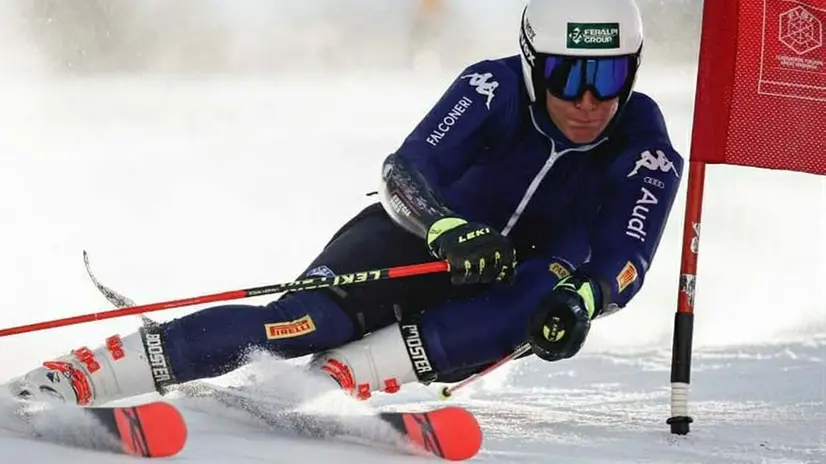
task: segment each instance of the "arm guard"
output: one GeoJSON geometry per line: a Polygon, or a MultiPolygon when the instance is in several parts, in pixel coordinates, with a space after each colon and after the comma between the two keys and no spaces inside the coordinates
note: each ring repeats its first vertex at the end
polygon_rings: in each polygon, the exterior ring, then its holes
{"type": "Polygon", "coordinates": [[[443,217],[456,216],[456,213],[443,204],[430,187],[419,171],[395,154],[391,154],[384,161],[382,172],[382,181],[379,190],[379,195],[384,208],[393,220],[398,224],[415,235],[425,238],[428,230],[432,224],[443,217]]]}

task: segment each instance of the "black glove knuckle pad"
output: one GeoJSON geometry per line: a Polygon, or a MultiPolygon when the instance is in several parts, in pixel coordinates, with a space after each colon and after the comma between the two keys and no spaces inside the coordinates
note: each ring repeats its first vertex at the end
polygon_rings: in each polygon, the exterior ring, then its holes
{"type": "Polygon", "coordinates": [[[590,328],[590,317],[584,307],[582,299],[575,290],[567,289],[557,289],[548,294],[540,303],[538,309],[530,316],[528,334],[534,353],[539,357],[547,361],[556,361],[572,357],[579,351],[584,343],[590,328]]]}
{"type": "Polygon", "coordinates": [[[437,249],[441,257],[447,260],[450,265],[452,277],[451,281],[455,284],[489,283],[498,280],[506,280],[512,272],[507,270],[515,266],[515,253],[511,244],[508,239],[489,227],[477,224],[467,223],[445,232],[438,239],[439,243],[437,249]]]}

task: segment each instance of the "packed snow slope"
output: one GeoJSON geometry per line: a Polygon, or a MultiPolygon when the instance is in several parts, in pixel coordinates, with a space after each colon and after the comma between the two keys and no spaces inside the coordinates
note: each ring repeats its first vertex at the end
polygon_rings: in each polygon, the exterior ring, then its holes
{"type": "MultiPolygon", "coordinates": [[[[0,211],[4,219],[1,274],[4,285],[1,325],[8,326],[109,309],[84,274],[80,250],[89,250],[100,279],[143,303],[291,280],[339,225],[373,199],[364,195],[376,187],[381,159],[398,144],[451,78],[389,73],[329,78],[203,79],[160,77],[6,81],[2,87],[0,171],[0,211]]],[[[826,384],[826,312],[823,295],[826,188],[820,178],[806,175],[714,166],[709,169],[698,290],[692,408],[697,421],[691,436],[675,440],[667,434],[669,350],[677,280],[683,201],[682,194],[645,287],[629,308],[596,324],[590,340],[578,358],[554,365],[528,359],[503,370],[456,400],[478,413],[487,435],[481,461],[544,462],[550,456],[580,462],[823,462],[826,384]]],[[[363,461],[374,455],[360,448],[330,448],[283,440],[210,418],[208,411],[186,410],[192,426],[191,443],[180,458],[212,463],[238,459],[287,462],[299,456],[317,459],[349,453],[363,461]]],[[[135,329],[138,320],[126,318],[0,339],[4,381],[56,354],[135,329]]],[[[676,145],[687,155],[691,112],[691,82],[667,79],[675,71],[649,67],[639,87],[661,101],[676,145]]],[[[47,458],[52,453],[79,462],[87,456],[4,436],[0,440],[19,459],[47,458]]],[[[401,396],[376,398],[377,403],[434,401],[430,391],[415,387],[401,396]]],[[[156,313],[158,319],[176,318],[198,307],[156,313]]],[[[119,462],[120,457],[97,457],[103,462],[119,462]]]]}

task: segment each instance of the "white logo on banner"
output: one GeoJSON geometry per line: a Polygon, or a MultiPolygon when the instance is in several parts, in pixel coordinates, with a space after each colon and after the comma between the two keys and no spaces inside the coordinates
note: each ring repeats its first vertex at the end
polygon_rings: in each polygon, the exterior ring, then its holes
{"type": "Polygon", "coordinates": [[[779,41],[799,55],[808,53],[822,46],[823,44],[823,23],[814,15],[803,6],[799,6],[780,14],[780,28],[779,41]]]}
{"type": "Polygon", "coordinates": [[[664,152],[660,150],[656,150],[657,156],[654,156],[648,149],[640,154],[640,158],[636,163],[634,169],[629,173],[627,177],[632,177],[637,174],[640,168],[645,168],[651,171],[658,171],[666,172],[673,171],[674,175],[679,179],[679,174],[673,162],[668,159],[664,152]]]}
{"type": "Polygon", "coordinates": [[[476,92],[487,97],[486,105],[489,110],[491,102],[494,97],[494,91],[499,85],[497,81],[487,82],[494,76],[490,73],[481,74],[477,73],[461,76],[462,79],[469,78],[469,84],[475,88],[476,92]]]}

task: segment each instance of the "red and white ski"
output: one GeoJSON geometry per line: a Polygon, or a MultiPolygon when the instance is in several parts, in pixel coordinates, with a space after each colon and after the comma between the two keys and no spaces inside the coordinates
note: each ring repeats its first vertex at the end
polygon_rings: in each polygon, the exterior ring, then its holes
{"type": "MultiPolygon", "coordinates": [[[[447,460],[458,461],[470,459],[478,453],[482,444],[482,431],[474,415],[465,409],[457,406],[447,406],[423,412],[382,412],[376,416],[394,429],[415,448],[447,460]]],[[[196,383],[190,383],[177,389],[191,395],[212,397],[227,407],[243,410],[276,429],[289,431],[307,437],[322,438],[358,434],[359,422],[371,421],[371,415],[360,421],[333,415],[310,414],[283,410],[277,411],[265,402],[247,396],[239,392],[196,383]]],[[[92,272],[88,254],[84,250],[83,255],[86,270],[93,283],[104,297],[115,307],[122,308],[135,305],[133,300],[102,284],[92,272]]]]}
{"type": "Polygon", "coordinates": [[[24,436],[45,442],[98,451],[118,453],[139,457],[150,458],[170,457],[179,453],[184,447],[187,441],[187,426],[181,414],[173,405],[163,402],[155,402],[126,407],[82,407],[66,405],[42,405],[22,400],[17,410],[17,414],[25,424],[24,436]]]}
{"type": "Polygon", "coordinates": [[[470,459],[478,453],[482,444],[482,431],[473,414],[463,408],[454,406],[450,406],[423,412],[390,412],[380,413],[379,417],[390,424],[413,444],[421,449],[446,460],[459,461],[470,459]]]}
{"type": "Polygon", "coordinates": [[[403,452],[426,453],[449,461],[462,461],[472,458],[480,451],[483,438],[480,426],[472,413],[461,407],[447,406],[419,412],[397,411],[358,415],[344,415],[331,413],[299,411],[294,409],[295,404],[269,400],[240,389],[220,387],[199,382],[176,387],[176,390],[191,398],[205,398],[231,410],[242,411],[277,433],[316,439],[337,439],[356,438],[359,444],[403,452]],[[396,432],[395,437],[388,435],[391,430],[396,432]]]}
{"type": "Polygon", "coordinates": [[[129,455],[154,458],[174,456],[182,450],[187,440],[187,429],[184,419],[176,408],[170,404],[163,402],[156,402],[131,407],[95,408],[86,408],[88,412],[98,418],[110,434],[119,440],[122,452],[129,455]]]}

